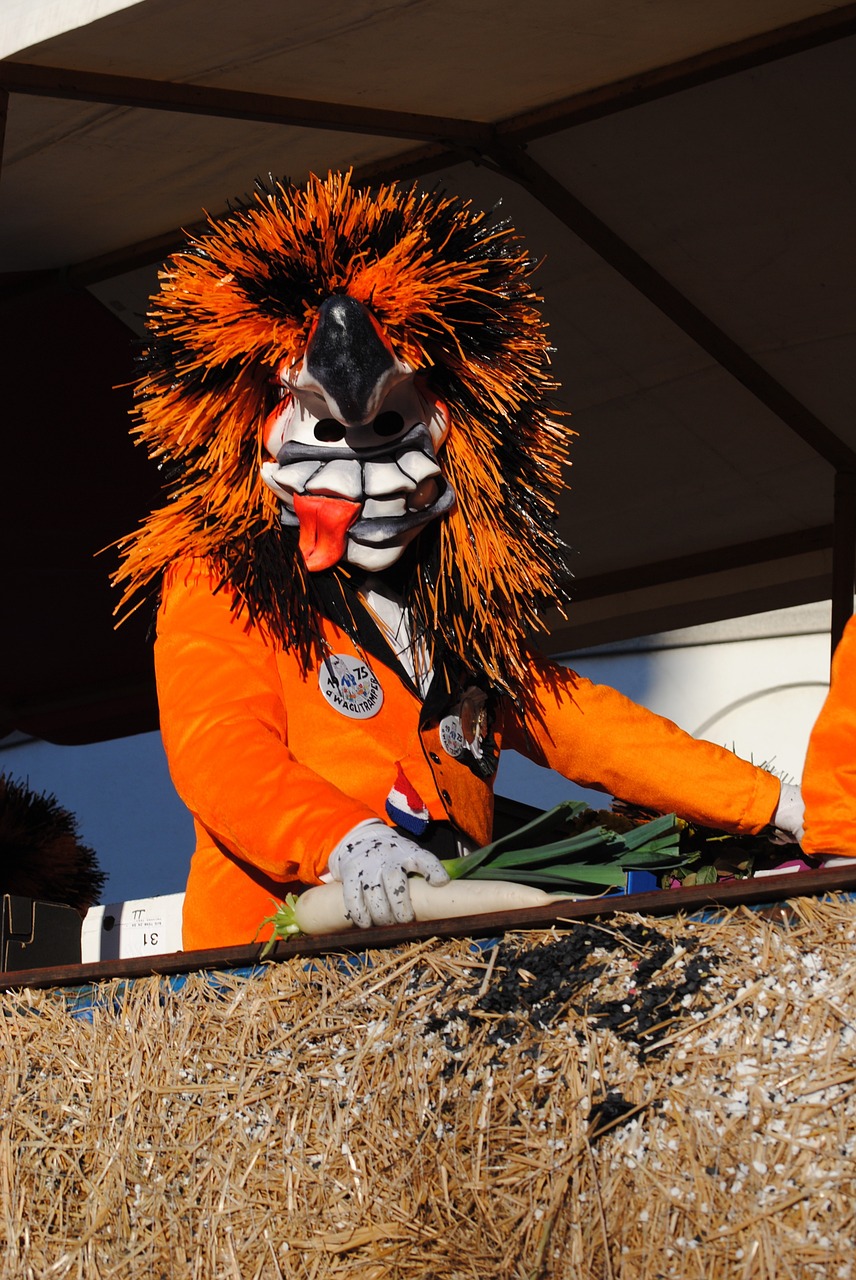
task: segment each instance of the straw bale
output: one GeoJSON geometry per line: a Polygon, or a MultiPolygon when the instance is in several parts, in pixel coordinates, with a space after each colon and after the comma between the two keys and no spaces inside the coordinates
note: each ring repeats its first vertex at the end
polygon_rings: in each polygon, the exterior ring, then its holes
{"type": "Polygon", "coordinates": [[[252,971],[108,982],[89,992],[20,990],[3,996],[3,1071],[0,1105],[0,1275],[10,1278],[222,1280],[497,1280],[846,1279],[852,1276],[856,1155],[856,1040],[854,1016],[856,910],[845,897],[797,901],[767,916],[744,909],[703,920],[656,920],[632,915],[513,936],[479,947],[466,940],[429,940],[362,956],[271,964],[252,971]]]}

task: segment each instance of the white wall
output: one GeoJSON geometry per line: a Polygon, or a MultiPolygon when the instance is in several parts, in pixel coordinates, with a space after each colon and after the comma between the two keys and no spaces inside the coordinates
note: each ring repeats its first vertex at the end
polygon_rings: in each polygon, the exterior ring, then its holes
{"type": "MultiPolygon", "coordinates": [[[[695,736],[707,738],[771,769],[788,781],[800,781],[809,734],[828,690],[830,653],[830,607],[828,602],[697,627],[568,655],[562,661],[594,681],[614,686],[638,702],[676,722],[695,736]]],[[[604,803],[598,793],[570,791],[564,781],[516,756],[502,760],[497,786],[499,792],[525,802],[546,805],[578,793],[599,807],[604,803]]]]}

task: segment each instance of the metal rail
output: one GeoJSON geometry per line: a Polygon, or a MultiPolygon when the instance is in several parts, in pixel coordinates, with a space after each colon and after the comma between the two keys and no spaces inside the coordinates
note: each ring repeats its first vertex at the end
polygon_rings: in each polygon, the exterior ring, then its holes
{"type": "MultiPolygon", "coordinates": [[[[607,918],[629,912],[642,915],[687,915],[710,909],[785,904],[791,899],[843,891],[856,892],[856,856],[851,864],[811,872],[787,874],[629,895],[617,894],[595,899],[570,900],[522,910],[384,927],[316,937],[303,936],[277,943],[270,962],[382,949],[432,938],[493,937],[520,930],[574,927],[576,921],[607,918]]],[[[78,986],[117,979],[132,979],[154,975],[168,976],[198,971],[250,968],[261,963],[262,943],[199,951],[0,973],[0,990],[78,986]]]]}

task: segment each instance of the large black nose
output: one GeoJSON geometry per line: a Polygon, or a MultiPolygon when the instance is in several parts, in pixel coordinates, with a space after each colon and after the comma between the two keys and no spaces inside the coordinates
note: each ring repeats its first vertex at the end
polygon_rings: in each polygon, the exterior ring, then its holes
{"type": "Polygon", "coordinates": [[[396,363],[390,347],[383,337],[379,326],[366,308],[354,298],[339,295],[328,298],[321,306],[306,350],[305,365],[308,373],[321,386],[340,419],[351,426],[366,423],[375,416],[396,363]]]}

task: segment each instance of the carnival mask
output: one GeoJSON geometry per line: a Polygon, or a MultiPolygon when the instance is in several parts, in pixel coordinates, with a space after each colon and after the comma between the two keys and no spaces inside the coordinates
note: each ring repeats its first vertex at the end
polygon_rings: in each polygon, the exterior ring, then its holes
{"type": "Polygon", "coordinates": [[[280,499],[282,525],[299,529],[299,548],[308,571],[317,572],[343,562],[371,571],[382,571],[394,563],[417,533],[430,521],[451,510],[455,493],[443,476],[436,456],[450,429],[447,406],[431,394],[415,370],[397,358],[386,335],[372,313],[356,299],[341,294],[327,299],[320,308],[309,336],[303,361],[297,366],[283,365],[278,378],[282,398],[265,423],[264,444],[272,459],[261,463],[262,480],[280,499]]]}

